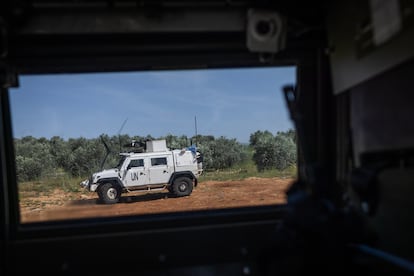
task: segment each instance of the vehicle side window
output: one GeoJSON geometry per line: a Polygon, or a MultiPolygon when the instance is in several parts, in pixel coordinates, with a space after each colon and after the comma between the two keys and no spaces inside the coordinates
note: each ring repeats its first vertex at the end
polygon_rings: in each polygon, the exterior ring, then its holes
{"type": "Polygon", "coordinates": [[[129,164],[129,166],[130,168],[135,167],[144,167],[144,160],[142,159],[134,159],[136,160],[131,160],[129,164]]]}
{"type": "Polygon", "coordinates": [[[152,166],[163,165],[167,165],[167,158],[163,157],[161,158],[151,158],[151,164],[152,166]]]}

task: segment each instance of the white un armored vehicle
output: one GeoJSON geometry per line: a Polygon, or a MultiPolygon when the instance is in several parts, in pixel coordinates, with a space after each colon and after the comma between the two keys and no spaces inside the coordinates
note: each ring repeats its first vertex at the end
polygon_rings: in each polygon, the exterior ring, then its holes
{"type": "Polygon", "coordinates": [[[172,193],[177,196],[186,196],[192,193],[193,187],[197,186],[197,180],[202,172],[202,155],[193,147],[185,148],[181,150],[168,150],[165,140],[146,141],[146,148],[145,152],[137,153],[133,152],[127,153],[120,153],[121,158],[116,168],[101,171],[92,174],[90,178],[80,183],[81,186],[93,192],[97,192],[99,198],[103,203],[110,204],[117,203],[122,193],[133,191],[148,191],[168,189],[172,193]]]}

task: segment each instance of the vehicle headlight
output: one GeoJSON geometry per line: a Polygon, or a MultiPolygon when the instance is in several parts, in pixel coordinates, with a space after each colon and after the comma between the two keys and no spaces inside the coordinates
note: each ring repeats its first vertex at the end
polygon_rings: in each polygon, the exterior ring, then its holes
{"type": "Polygon", "coordinates": [[[82,181],[80,184],[81,187],[86,188],[89,184],[89,179],[82,181]]]}

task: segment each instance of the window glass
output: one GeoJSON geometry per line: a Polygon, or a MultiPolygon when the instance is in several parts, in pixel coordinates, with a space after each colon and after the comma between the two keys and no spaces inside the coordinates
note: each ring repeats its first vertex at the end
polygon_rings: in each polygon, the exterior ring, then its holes
{"type": "Polygon", "coordinates": [[[284,85],[296,84],[296,68],[287,66],[262,68],[161,71],[85,74],[27,75],[19,76],[19,87],[9,90],[15,153],[15,159],[21,222],[26,223],[102,216],[141,215],[151,213],[163,213],[284,204],[286,200],[285,191],[296,177],[296,134],[285,104],[282,89],[284,85]],[[116,199],[118,206],[99,204],[99,183],[103,183],[106,178],[119,179],[130,193],[123,193],[116,199]],[[152,170],[141,174],[128,173],[123,165],[126,158],[133,159],[132,165],[143,166],[141,160],[152,156],[139,156],[150,152],[165,153],[175,149],[178,154],[171,154],[171,166],[158,170],[156,165],[166,165],[167,157],[160,153],[151,160],[152,170]],[[176,169],[198,178],[197,185],[187,194],[186,186],[195,183],[192,179],[181,181],[180,189],[173,189],[159,183],[175,183],[173,177],[176,169]],[[159,190],[139,189],[139,185],[146,187],[153,185],[159,190]],[[147,202],[147,193],[153,193],[151,203],[147,202]],[[171,195],[175,200],[163,200],[171,195]],[[181,190],[179,196],[172,193],[181,190]]]}
{"type": "Polygon", "coordinates": [[[167,165],[167,159],[165,158],[151,158],[151,165],[154,166],[163,165],[167,165]]]}
{"type": "Polygon", "coordinates": [[[129,167],[144,167],[144,160],[142,159],[134,159],[136,160],[131,160],[129,164],[129,167]]]}

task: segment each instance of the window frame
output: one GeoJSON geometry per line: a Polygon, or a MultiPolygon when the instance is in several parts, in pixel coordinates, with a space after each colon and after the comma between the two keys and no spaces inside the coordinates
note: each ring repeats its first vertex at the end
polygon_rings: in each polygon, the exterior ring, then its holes
{"type": "MultiPolygon", "coordinates": [[[[169,228],[176,225],[187,226],[192,225],[195,223],[203,225],[202,221],[208,221],[208,223],[218,224],[225,223],[229,221],[246,221],[260,219],[271,219],[273,222],[275,218],[269,214],[281,214],[285,208],[285,205],[275,206],[261,206],[239,207],[228,209],[217,209],[202,211],[197,211],[181,212],[165,214],[157,214],[157,218],[162,218],[161,221],[168,221],[171,223],[158,225],[158,223],[151,224],[147,222],[154,222],[150,215],[146,216],[135,216],[105,217],[104,219],[92,218],[73,219],[58,221],[54,221],[27,223],[21,223],[20,218],[17,183],[15,177],[15,170],[12,131],[8,94],[6,89],[2,96],[2,103],[6,106],[2,110],[3,116],[6,120],[5,128],[8,135],[4,147],[7,148],[6,154],[9,161],[7,166],[8,170],[7,176],[16,184],[9,185],[8,217],[13,228],[11,231],[15,237],[22,238],[33,237],[60,236],[72,235],[72,233],[85,234],[92,233],[101,227],[105,226],[110,232],[115,231],[115,232],[132,227],[134,229],[149,229],[154,227],[169,228]]],[[[290,63],[289,66],[296,66],[296,79],[298,82],[298,64],[294,64],[290,63]]],[[[258,65],[255,68],[267,67],[268,66],[258,65]]]]}
{"type": "MultiPolygon", "coordinates": [[[[8,185],[8,197],[5,205],[6,215],[11,226],[8,230],[16,239],[37,238],[52,236],[59,236],[64,237],[75,233],[81,235],[95,232],[104,227],[108,233],[116,233],[131,229],[162,229],[167,230],[176,227],[190,227],[195,224],[200,226],[219,225],[236,222],[247,223],[256,223],[256,221],[277,221],[284,215],[285,205],[240,207],[225,209],[218,209],[198,211],[180,212],[156,215],[156,219],[151,218],[151,215],[145,216],[129,216],[97,218],[73,219],[68,220],[28,223],[21,224],[20,218],[17,187],[16,183],[12,131],[9,105],[8,92],[6,88],[1,96],[2,104],[2,115],[4,120],[5,142],[3,146],[7,161],[7,178],[11,180],[12,185],[8,185]]],[[[298,89],[302,95],[302,102],[309,101],[316,89],[316,86],[305,86],[301,85],[302,80],[314,80],[317,73],[312,69],[315,62],[313,54],[306,53],[298,56],[295,54],[284,62],[268,65],[257,62],[248,66],[241,64],[236,67],[224,67],[228,69],[255,68],[287,66],[296,66],[296,80],[298,89]],[[305,93],[309,92],[309,96],[305,93]]],[[[303,159],[298,158],[297,179],[306,179],[302,166],[303,159]]],[[[316,107],[306,110],[313,118],[317,117],[316,107]]],[[[312,158],[318,158],[315,154],[312,158]]]]}

